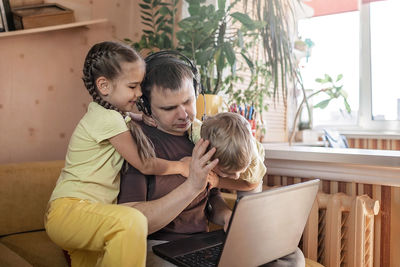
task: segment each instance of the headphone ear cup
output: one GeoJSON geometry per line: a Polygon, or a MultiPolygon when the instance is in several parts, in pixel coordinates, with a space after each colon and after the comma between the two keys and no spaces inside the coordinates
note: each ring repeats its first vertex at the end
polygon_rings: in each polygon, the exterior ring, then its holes
{"type": "Polygon", "coordinates": [[[140,97],[136,103],[138,110],[144,113],[145,115],[150,116],[151,116],[152,112],[151,113],[151,108],[148,99],[143,94],[142,97],[140,97]]]}

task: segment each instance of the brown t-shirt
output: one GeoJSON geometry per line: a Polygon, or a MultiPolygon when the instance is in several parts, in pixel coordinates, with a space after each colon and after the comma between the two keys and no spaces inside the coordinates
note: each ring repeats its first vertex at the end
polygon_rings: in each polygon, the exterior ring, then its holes
{"type": "MultiPolygon", "coordinates": [[[[137,202],[159,199],[173,190],[185,181],[186,178],[180,175],[154,176],[145,175],[135,168],[129,165],[127,172],[122,171],[121,178],[120,192],[118,198],[118,203],[137,202]]],[[[172,240],[185,237],[191,234],[207,231],[208,225],[205,210],[208,198],[218,194],[218,190],[212,190],[210,196],[210,190],[205,189],[176,218],[165,227],[157,232],[148,237],[151,239],[166,240],[172,240]]],[[[187,156],[191,156],[194,145],[189,139],[187,135],[181,136],[174,136],[154,128],[141,123],[140,125],[145,133],[153,143],[155,148],[156,156],[163,159],[172,160],[179,160],[183,157],[187,156]]]]}

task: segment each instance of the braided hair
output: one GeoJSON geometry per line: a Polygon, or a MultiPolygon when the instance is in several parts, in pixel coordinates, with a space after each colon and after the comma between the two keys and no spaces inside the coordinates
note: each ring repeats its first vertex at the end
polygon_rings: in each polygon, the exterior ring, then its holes
{"type": "MultiPolygon", "coordinates": [[[[82,79],[86,88],[93,99],[93,101],[105,108],[117,111],[124,117],[126,114],[110,103],[101,98],[96,82],[97,79],[102,76],[113,82],[121,75],[122,70],[121,63],[126,62],[134,63],[138,60],[144,62],[138,53],[133,49],[125,44],[107,41],[105,42],[97,43],[90,49],[85,59],[83,70],[83,75],[82,79]]],[[[137,145],[140,158],[143,160],[155,156],[154,148],[150,140],[146,136],[138,125],[131,120],[128,125],[128,126],[137,145]]]]}
{"type": "Polygon", "coordinates": [[[102,99],[97,88],[96,81],[99,77],[103,76],[113,82],[121,73],[121,62],[134,62],[142,59],[137,52],[130,47],[121,43],[111,42],[100,42],[102,43],[95,44],[89,51],[85,59],[83,70],[83,76],[82,78],[85,86],[89,93],[92,97],[94,102],[95,102],[107,109],[116,110],[124,116],[124,113],[108,102],[102,99]]]}

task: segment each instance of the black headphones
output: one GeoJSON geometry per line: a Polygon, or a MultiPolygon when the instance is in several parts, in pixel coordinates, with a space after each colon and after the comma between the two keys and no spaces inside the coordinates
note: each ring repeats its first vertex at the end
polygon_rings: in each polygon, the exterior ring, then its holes
{"type": "MultiPolygon", "coordinates": [[[[153,60],[163,57],[169,57],[178,59],[182,59],[182,62],[190,68],[193,74],[193,85],[195,92],[196,99],[198,94],[198,86],[200,86],[200,92],[203,96],[204,100],[205,100],[203,87],[200,82],[200,76],[197,68],[189,58],[181,53],[177,51],[171,50],[167,50],[165,51],[161,51],[153,53],[147,56],[144,60],[147,65],[153,60]]],[[[148,99],[145,95],[142,95],[136,103],[138,110],[143,112],[146,116],[151,116],[151,107],[150,103],[148,99]]]]}

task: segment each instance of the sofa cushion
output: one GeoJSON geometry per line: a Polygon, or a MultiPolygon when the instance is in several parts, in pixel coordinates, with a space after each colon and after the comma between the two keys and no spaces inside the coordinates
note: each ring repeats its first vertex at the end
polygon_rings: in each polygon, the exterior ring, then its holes
{"type": "Polygon", "coordinates": [[[63,252],[61,248],[60,248],[50,240],[45,231],[37,231],[35,232],[31,232],[11,235],[0,238],[0,243],[2,243],[8,247],[34,266],[41,267],[55,267],[53,266],[62,267],[67,267],[68,265],[63,252]]]}
{"type": "Polygon", "coordinates": [[[0,266],[15,267],[32,267],[32,265],[30,264],[17,254],[13,251],[1,243],[0,244],[0,266]]]}
{"type": "Polygon", "coordinates": [[[0,194],[1,198],[0,205],[0,236],[16,233],[42,229],[44,228],[43,220],[46,207],[51,194],[57,180],[64,165],[64,161],[50,161],[27,163],[4,164],[0,165],[0,194]]]}

